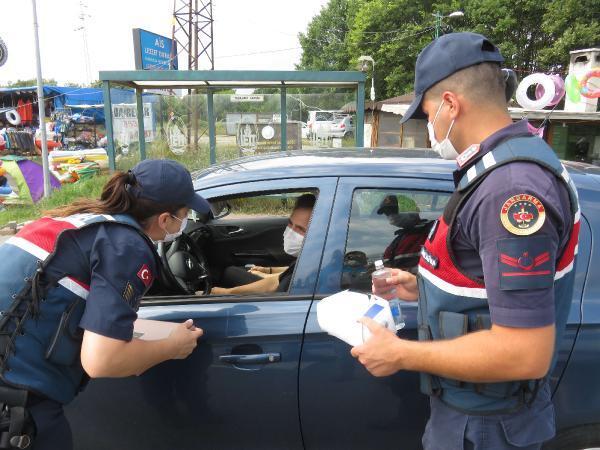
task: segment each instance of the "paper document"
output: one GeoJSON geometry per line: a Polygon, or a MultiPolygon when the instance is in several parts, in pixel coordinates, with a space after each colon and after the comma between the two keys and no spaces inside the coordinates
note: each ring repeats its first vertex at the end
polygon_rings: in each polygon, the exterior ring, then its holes
{"type": "Polygon", "coordinates": [[[357,320],[364,316],[369,317],[395,333],[396,332],[394,322],[388,302],[378,297],[345,290],[323,299],[317,305],[317,318],[320,327],[329,334],[342,340],[352,346],[361,345],[372,335],[367,327],[357,320]]]}
{"type": "Polygon", "coordinates": [[[134,332],[133,337],[144,340],[158,340],[167,338],[173,330],[179,324],[174,322],[170,322],[142,319],[137,319],[134,323],[134,332]]]}

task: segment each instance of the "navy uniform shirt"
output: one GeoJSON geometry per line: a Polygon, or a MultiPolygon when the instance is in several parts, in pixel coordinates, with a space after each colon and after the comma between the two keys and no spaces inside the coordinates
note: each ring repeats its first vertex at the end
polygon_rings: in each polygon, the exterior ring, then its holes
{"type": "Polygon", "coordinates": [[[136,319],[140,300],[149,288],[157,273],[157,264],[155,254],[145,239],[132,227],[115,223],[102,223],[81,229],[67,231],[61,236],[56,254],[46,270],[48,278],[61,273],[66,273],[89,286],[89,294],[80,324],[80,328],[108,337],[128,341],[132,339],[133,331],[133,323],[136,319]]]}
{"type": "MultiPolygon", "coordinates": [[[[492,171],[463,204],[457,216],[451,237],[452,247],[459,265],[468,275],[484,280],[486,288],[492,323],[509,327],[540,327],[553,324],[555,320],[553,281],[555,263],[566,246],[572,226],[569,195],[566,187],[555,175],[535,163],[518,161],[502,166],[492,171]],[[520,194],[527,194],[535,197],[545,206],[546,216],[541,229],[528,236],[516,236],[501,223],[501,210],[507,199],[520,194]],[[507,253],[518,251],[519,239],[535,240],[535,254],[529,255],[531,265],[540,265],[522,276],[508,276],[513,269],[507,253]]],[[[480,144],[479,152],[464,166],[455,173],[455,180],[459,179],[475,162],[508,138],[528,135],[527,122],[523,120],[512,124],[491,135],[480,144]]]]}

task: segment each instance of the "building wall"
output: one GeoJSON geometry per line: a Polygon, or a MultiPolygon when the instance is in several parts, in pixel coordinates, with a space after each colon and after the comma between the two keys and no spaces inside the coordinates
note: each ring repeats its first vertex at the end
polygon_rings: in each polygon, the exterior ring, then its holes
{"type": "Polygon", "coordinates": [[[426,121],[422,120],[410,120],[404,124],[400,125],[401,116],[391,113],[383,111],[379,111],[378,135],[377,142],[377,147],[417,148],[424,148],[428,147],[426,125],[426,121]]]}

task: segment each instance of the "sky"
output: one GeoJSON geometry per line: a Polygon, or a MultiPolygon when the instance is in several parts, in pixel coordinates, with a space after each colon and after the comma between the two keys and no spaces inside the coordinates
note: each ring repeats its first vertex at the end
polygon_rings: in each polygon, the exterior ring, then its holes
{"type": "MultiPolygon", "coordinates": [[[[83,83],[98,79],[98,70],[134,70],[134,62],[132,28],[140,28],[171,37],[173,0],[37,0],[39,35],[43,78],[55,78],[60,83],[68,82],[83,83]],[[83,35],[80,17],[82,10],[85,14],[90,80],[87,75],[83,35]]],[[[310,21],[329,0],[213,0],[215,69],[293,70],[301,55],[297,34],[305,30],[310,21]]],[[[1,36],[8,48],[8,59],[5,65],[0,67],[0,85],[19,79],[36,78],[32,2],[23,0],[3,1],[1,36]]],[[[179,67],[184,68],[187,63],[187,54],[179,54],[179,67]]],[[[209,62],[200,61],[200,69],[210,69],[209,62]]]]}

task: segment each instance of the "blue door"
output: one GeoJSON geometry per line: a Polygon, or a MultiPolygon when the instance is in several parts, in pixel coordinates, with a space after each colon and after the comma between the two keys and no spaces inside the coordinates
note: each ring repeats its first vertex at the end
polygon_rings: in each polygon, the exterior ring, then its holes
{"type": "MultiPolygon", "coordinates": [[[[335,177],[248,183],[221,187],[201,192],[207,199],[249,195],[259,192],[264,194],[308,190],[316,191],[318,195],[310,226],[288,292],[247,296],[184,296],[147,298],[138,315],[147,319],[179,321],[191,318],[206,331],[197,348],[188,359],[166,362],[149,370],[141,376],[115,380],[93,380],[88,388],[66,409],[74,431],[75,448],[90,450],[102,449],[125,450],[146,448],[155,450],[216,449],[303,449],[298,412],[298,368],[304,326],[315,288],[325,237],[337,181],[335,177]]],[[[235,227],[243,227],[238,217],[235,227]]]]}
{"type": "MultiPolygon", "coordinates": [[[[311,308],[307,323],[300,367],[300,410],[305,449],[343,450],[374,448],[421,448],[420,440],[428,414],[428,400],[419,391],[418,374],[411,372],[400,372],[390,377],[376,378],[369,374],[364,367],[351,357],[349,345],[321,331],[317,322],[316,299],[311,308]]],[[[318,298],[346,289],[369,292],[371,287],[370,274],[373,270],[375,260],[382,259],[386,265],[412,270],[418,260],[418,247],[425,240],[428,228],[441,214],[453,188],[449,181],[388,178],[341,178],[338,187],[316,292],[318,298]],[[403,219],[411,219],[413,228],[410,233],[398,226],[403,219]],[[391,203],[397,205],[396,216],[385,206],[391,203]]],[[[403,338],[417,340],[417,303],[403,303],[406,326],[398,335],[403,338]]]]}

